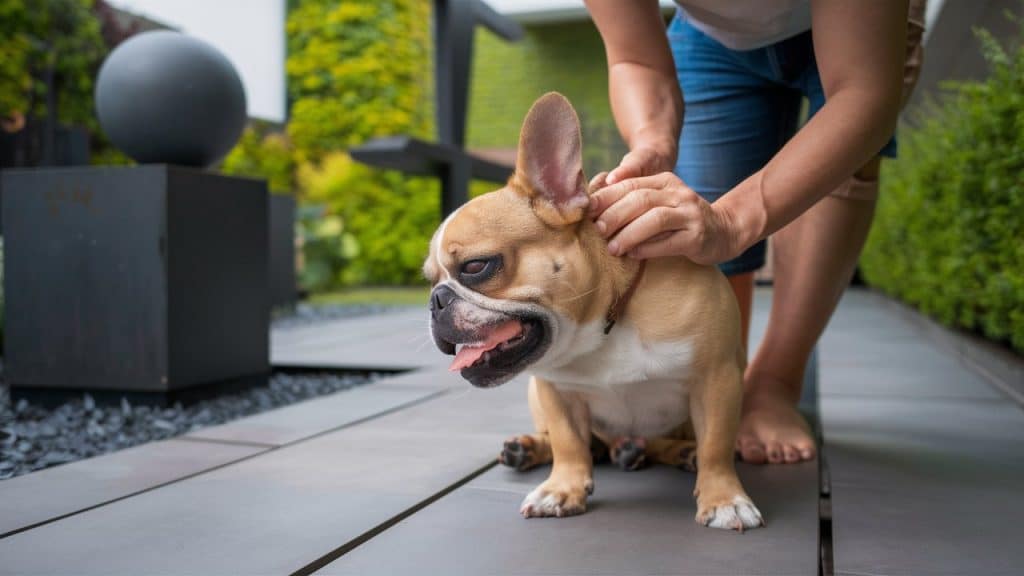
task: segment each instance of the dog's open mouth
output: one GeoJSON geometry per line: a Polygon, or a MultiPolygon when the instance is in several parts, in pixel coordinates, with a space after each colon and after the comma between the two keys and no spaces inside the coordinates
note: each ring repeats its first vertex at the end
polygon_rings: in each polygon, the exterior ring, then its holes
{"type": "Polygon", "coordinates": [[[541,343],[542,333],[539,322],[530,320],[511,320],[488,329],[484,338],[480,341],[458,345],[455,358],[449,368],[452,372],[470,369],[490,367],[499,369],[516,367],[524,359],[541,343]]]}

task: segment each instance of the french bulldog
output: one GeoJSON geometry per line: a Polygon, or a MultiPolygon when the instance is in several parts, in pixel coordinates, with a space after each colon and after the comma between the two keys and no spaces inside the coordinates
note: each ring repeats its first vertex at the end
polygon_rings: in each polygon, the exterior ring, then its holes
{"type": "Polygon", "coordinates": [[[575,110],[564,96],[549,92],[534,103],[522,125],[515,172],[504,187],[471,200],[445,219],[433,236],[423,273],[433,285],[429,303],[432,339],[443,353],[456,356],[450,367],[476,387],[496,387],[529,370],[528,400],[536,431],[507,440],[498,460],[521,471],[552,462],[550,477],[525,497],[520,511],[524,517],[560,517],[583,513],[594,487],[592,446],[607,446],[611,460],[628,471],[656,463],[696,470],[696,522],[710,527],[743,530],[763,525],[762,516],[740,483],[734,467],[734,446],[740,414],[745,353],[741,339],[738,307],[727,280],[715,267],[699,265],[683,257],[653,259],[646,262],[612,256],[588,214],[589,192],[582,168],[580,126],[575,110]]]}

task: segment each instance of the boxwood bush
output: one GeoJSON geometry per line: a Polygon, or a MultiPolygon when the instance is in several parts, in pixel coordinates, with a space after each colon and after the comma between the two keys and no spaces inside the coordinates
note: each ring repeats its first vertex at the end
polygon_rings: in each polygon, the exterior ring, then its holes
{"type": "Polygon", "coordinates": [[[976,32],[991,69],[985,81],[947,85],[939,100],[930,102],[902,134],[900,160],[886,164],[882,177],[882,190],[873,229],[861,260],[862,273],[869,284],[911,304],[946,324],[981,333],[992,340],[1007,342],[1019,352],[1024,352],[1024,46],[1007,50],[984,31],[976,32]]]}

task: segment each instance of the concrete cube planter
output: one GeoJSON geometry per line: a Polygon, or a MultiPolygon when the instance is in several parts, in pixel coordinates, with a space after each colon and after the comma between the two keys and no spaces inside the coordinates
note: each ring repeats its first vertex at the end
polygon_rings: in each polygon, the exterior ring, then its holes
{"type": "Polygon", "coordinates": [[[95,167],[10,171],[3,174],[6,261],[4,283],[7,300],[5,378],[14,388],[65,388],[146,392],[169,392],[201,384],[265,374],[269,371],[268,330],[270,301],[268,283],[268,195],[265,182],[218,175],[194,169],[162,165],[130,167],[95,167]]]}

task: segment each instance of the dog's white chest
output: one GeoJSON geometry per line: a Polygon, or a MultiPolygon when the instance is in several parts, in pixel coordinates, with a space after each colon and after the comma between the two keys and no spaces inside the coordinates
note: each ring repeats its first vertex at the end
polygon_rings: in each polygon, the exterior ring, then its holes
{"type": "Polygon", "coordinates": [[[634,328],[626,323],[620,323],[607,335],[590,327],[580,327],[573,346],[586,351],[560,367],[544,370],[537,370],[537,374],[561,390],[575,392],[586,401],[590,410],[592,425],[598,433],[613,437],[628,436],[657,436],[667,434],[689,419],[688,384],[691,374],[693,347],[689,340],[649,343],[642,342],[634,328]]]}

